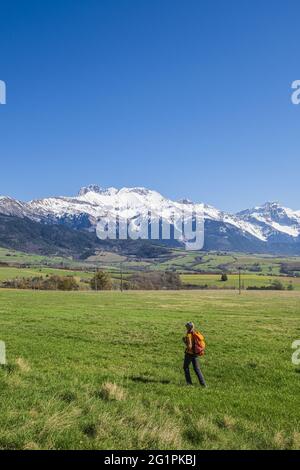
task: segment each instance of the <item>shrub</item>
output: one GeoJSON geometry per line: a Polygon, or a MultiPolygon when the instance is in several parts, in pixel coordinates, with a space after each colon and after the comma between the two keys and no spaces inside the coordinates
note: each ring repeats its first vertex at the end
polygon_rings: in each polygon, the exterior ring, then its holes
{"type": "Polygon", "coordinates": [[[92,289],[95,290],[110,290],[112,289],[112,285],[111,278],[109,274],[103,271],[97,271],[92,279],[91,278],[90,284],[92,289]]]}
{"type": "Polygon", "coordinates": [[[168,271],[166,272],[159,272],[137,273],[133,274],[129,279],[130,285],[132,289],[147,290],[157,290],[161,289],[176,290],[182,288],[182,284],[179,273],[168,271]]]}
{"type": "Polygon", "coordinates": [[[285,288],[283,284],[280,280],[277,279],[275,280],[271,283],[271,290],[285,290],[285,288]]]}
{"type": "Polygon", "coordinates": [[[2,284],[3,287],[19,289],[46,290],[61,290],[65,291],[70,290],[78,290],[79,287],[74,277],[70,276],[62,277],[63,276],[51,275],[53,276],[41,277],[43,276],[28,278],[18,278],[10,280],[4,281],[2,284]]]}
{"type": "Polygon", "coordinates": [[[283,284],[280,280],[275,280],[268,286],[259,286],[261,287],[255,286],[248,286],[247,289],[248,290],[285,290],[285,288],[283,284]]]}

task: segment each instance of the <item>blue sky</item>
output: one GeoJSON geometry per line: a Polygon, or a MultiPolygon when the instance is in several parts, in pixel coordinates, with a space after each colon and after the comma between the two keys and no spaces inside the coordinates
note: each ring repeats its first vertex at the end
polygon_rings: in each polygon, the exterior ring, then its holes
{"type": "Polygon", "coordinates": [[[296,0],[276,1],[240,0],[198,1],[156,0],[90,0],[14,1],[0,1],[0,52],[0,79],[7,83],[7,104],[0,106],[0,194],[5,194],[25,200],[53,195],[74,195],[81,186],[94,183],[104,186],[144,186],[156,189],[174,199],[184,197],[213,204],[224,210],[235,211],[270,200],[278,200],[295,209],[300,209],[299,159],[300,108],[291,104],[291,82],[300,78],[299,48],[300,38],[299,20],[300,4],[296,0]]]}

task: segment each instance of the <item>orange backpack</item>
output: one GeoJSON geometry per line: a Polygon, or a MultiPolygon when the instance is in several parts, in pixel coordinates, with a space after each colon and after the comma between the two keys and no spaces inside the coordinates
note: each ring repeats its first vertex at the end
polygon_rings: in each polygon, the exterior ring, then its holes
{"type": "Polygon", "coordinates": [[[193,350],[196,355],[203,356],[205,353],[205,348],[206,346],[204,337],[200,332],[196,331],[192,333],[193,346],[193,350]]]}

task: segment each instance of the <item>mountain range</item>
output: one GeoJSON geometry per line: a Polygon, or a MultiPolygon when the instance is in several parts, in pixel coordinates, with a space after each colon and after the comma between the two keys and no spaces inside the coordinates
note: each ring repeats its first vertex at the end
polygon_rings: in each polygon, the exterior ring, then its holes
{"type": "MultiPolygon", "coordinates": [[[[47,237],[55,235],[56,242],[68,232],[68,239],[76,237],[76,254],[80,255],[87,250],[93,249],[98,242],[95,235],[95,228],[99,218],[104,216],[108,218],[115,217],[115,209],[118,208],[119,214],[123,217],[133,221],[139,216],[147,218],[150,210],[153,214],[158,214],[165,210],[171,210],[178,214],[191,207],[200,208],[204,210],[205,230],[205,250],[219,250],[263,253],[300,255],[300,210],[294,210],[285,207],[276,202],[268,202],[262,205],[233,214],[221,211],[210,205],[197,203],[187,200],[174,201],[163,196],[156,191],[141,187],[116,189],[116,188],[102,188],[97,185],[90,185],[80,189],[77,195],[72,197],[57,196],[25,202],[6,196],[0,196],[0,245],[7,246],[7,237],[12,240],[15,227],[23,227],[27,224],[25,233],[30,233],[30,226],[35,234],[38,226],[46,238],[43,243],[47,245],[47,237]],[[5,229],[8,223],[10,228],[10,234],[5,229]]],[[[28,243],[17,247],[28,251],[28,243]]],[[[178,246],[178,242],[174,240],[167,242],[178,246]]],[[[22,245],[22,235],[18,240],[17,244],[22,245]]]]}

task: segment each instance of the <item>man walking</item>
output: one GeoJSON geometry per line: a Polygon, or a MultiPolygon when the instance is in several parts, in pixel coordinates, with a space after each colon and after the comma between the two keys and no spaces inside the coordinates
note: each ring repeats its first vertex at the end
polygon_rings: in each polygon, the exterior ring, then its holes
{"type": "Polygon", "coordinates": [[[205,347],[205,343],[203,335],[199,332],[195,330],[193,322],[189,322],[185,325],[187,332],[183,339],[186,346],[183,368],[185,375],[187,385],[192,385],[192,381],[189,368],[191,363],[201,386],[206,387],[206,383],[202,373],[200,369],[199,361],[198,357],[204,354],[205,347]]]}

